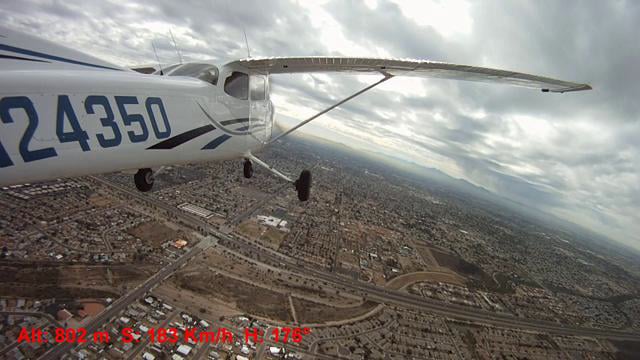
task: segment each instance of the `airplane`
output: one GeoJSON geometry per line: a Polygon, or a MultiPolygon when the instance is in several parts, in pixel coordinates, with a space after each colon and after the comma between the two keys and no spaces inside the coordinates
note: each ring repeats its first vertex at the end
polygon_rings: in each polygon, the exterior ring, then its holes
{"type": "Polygon", "coordinates": [[[125,170],[137,170],[133,178],[136,188],[144,192],[152,189],[155,177],[167,166],[176,164],[243,159],[243,176],[252,178],[254,163],[295,186],[299,201],[308,201],[311,188],[311,173],[306,169],[294,180],[255,157],[255,152],[290,134],[311,121],[394,77],[407,76],[501,83],[537,89],[548,94],[590,90],[590,85],[505,70],[424,60],[329,56],[249,58],[234,60],[218,66],[207,62],[189,62],[173,65],[154,74],[143,74],[42,39],[0,26],[0,186],[4,186],[125,170]],[[317,113],[278,135],[273,136],[274,106],[270,98],[270,76],[296,73],[378,74],[380,78],[362,89],[317,113]]]}

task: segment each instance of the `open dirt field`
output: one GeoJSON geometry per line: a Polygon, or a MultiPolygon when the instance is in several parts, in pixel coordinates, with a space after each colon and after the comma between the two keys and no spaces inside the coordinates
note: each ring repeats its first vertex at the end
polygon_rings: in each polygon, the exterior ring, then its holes
{"type": "Polygon", "coordinates": [[[155,271],[158,267],[143,265],[133,267],[129,265],[105,266],[67,265],[22,265],[18,267],[12,266],[0,266],[0,272],[4,275],[0,277],[0,294],[9,296],[40,297],[73,297],[77,296],[86,297],[113,297],[117,292],[116,288],[121,285],[133,286],[143,281],[155,271]],[[111,276],[107,275],[110,268],[111,276]]]}
{"type": "Polygon", "coordinates": [[[261,233],[260,225],[253,219],[251,219],[243,222],[237,226],[236,231],[237,232],[252,240],[258,239],[261,233]]]}
{"type": "Polygon", "coordinates": [[[418,263],[414,257],[409,257],[399,256],[397,259],[404,273],[412,273],[421,271],[425,270],[424,266],[418,263]]]}
{"type": "Polygon", "coordinates": [[[438,272],[416,272],[399,276],[389,281],[385,286],[387,288],[397,290],[416,282],[425,281],[441,282],[464,286],[465,280],[460,276],[454,273],[438,272]]]}
{"type": "Polygon", "coordinates": [[[167,241],[172,241],[178,238],[179,236],[178,232],[171,228],[157,221],[152,221],[143,223],[133,228],[127,230],[128,233],[147,242],[154,247],[159,247],[163,243],[167,241]]]}
{"type": "Polygon", "coordinates": [[[454,254],[447,253],[436,249],[431,249],[431,253],[433,254],[440,266],[445,267],[454,271],[458,274],[468,279],[468,287],[484,289],[488,291],[509,292],[513,290],[499,285],[493,278],[482,269],[476,265],[468,262],[454,254]]]}
{"type": "Polygon", "coordinates": [[[116,298],[120,296],[120,294],[113,290],[105,289],[90,289],[83,287],[63,287],[52,285],[31,285],[13,284],[9,286],[0,285],[0,296],[6,297],[34,298],[38,299],[54,297],[60,299],[73,299],[86,297],[103,298],[116,298]]]}
{"type": "Polygon", "coordinates": [[[325,305],[294,297],[293,298],[293,302],[299,323],[304,324],[314,324],[323,323],[331,321],[342,321],[362,315],[370,311],[378,305],[377,303],[369,301],[365,302],[358,306],[352,307],[334,307],[325,305]]]}
{"type": "Polygon", "coordinates": [[[476,266],[453,254],[443,252],[435,249],[431,249],[431,252],[440,266],[445,267],[463,275],[474,275],[480,273],[481,269],[476,266]]]}
{"type": "Polygon", "coordinates": [[[350,268],[359,269],[359,260],[356,254],[351,252],[347,251],[346,252],[341,249],[338,254],[338,263],[342,263],[346,264],[346,268],[350,268]]]}
{"type": "Polygon", "coordinates": [[[188,290],[200,295],[211,296],[228,303],[235,303],[236,307],[243,312],[271,319],[288,322],[293,320],[290,310],[288,298],[283,294],[263,288],[252,285],[248,283],[210,272],[184,274],[180,273],[176,274],[173,281],[180,288],[188,290]]]}
{"type": "Polygon", "coordinates": [[[418,245],[416,245],[416,249],[422,258],[429,269],[434,269],[439,267],[439,264],[438,264],[429,247],[418,245]]]}
{"type": "Polygon", "coordinates": [[[210,296],[206,296],[202,294],[177,287],[173,284],[167,283],[163,283],[162,285],[153,290],[153,294],[158,296],[164,299],[170,303],[185,309],[189,312],[200,315],[209,319],[216,320],[223,316],[225,317],[242,314],[242,311],[236,309],[228,303],[210,296]]]}
{"type": "Polygon", "coordinates": [[[263,240],[263,244],[267,245],[274,249],[278,249],[284,240],[286,233],[271,227],[268,227],[261,238],[263,240]]]}
{"type": "Polygon", "coordinates": [[[259,224],[255,218],[253,218],[243,222],[236,228],[236,232],[241,234],[250,239],[259,241],[264,245],[276,250],[279,248],[287,233],[281,231],[269,226],[259,224]]]}
{"type": "Polygon", "coordinates": [[[105,306],[104,304],[94,299],[81,299],[83,300],[78,300],[78,303],[82,305],[82,310],[86,315],[91,316],[95,316],[99,314],[100,312],[104,310],[105,306]]]}

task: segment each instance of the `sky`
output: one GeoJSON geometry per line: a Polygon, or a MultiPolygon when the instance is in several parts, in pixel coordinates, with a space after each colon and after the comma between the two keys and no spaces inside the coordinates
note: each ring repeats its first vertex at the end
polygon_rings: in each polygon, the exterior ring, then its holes
{"type": "MultiPolygon", "coordinates": [[[[185,61],[213,59],[217,62],[248,56],[242,29],[246,32],[251,56],[304,56],[319,55],[409,58],[433,60],[506,69],[591,84],[595,90],[587,92],[555,94],[508,86],[435,79],[395,78],[304,127],[305,131],[363,149],[387,153],[438,169],[454,177],[464,179],[504,196],[589,228],[640,250],[640,47],[636,38],[640,11],[639,1],[537,1],[389,0],[343,1],[238,0],[196,1],[189,0],[79,1],[0,0],[0,24],[69,46],[126,67],[155,62],[151,42],[155,44],[161,63],[177,62],[178,58],[168,31],[172,31],[185,61]]],[[[284,128],[293,124],[293,119],[303,119],[377,80],[376,76],[320,75],[280,75],[272,78],[273,99],[277,109],[276,117],[284,128]]]]}

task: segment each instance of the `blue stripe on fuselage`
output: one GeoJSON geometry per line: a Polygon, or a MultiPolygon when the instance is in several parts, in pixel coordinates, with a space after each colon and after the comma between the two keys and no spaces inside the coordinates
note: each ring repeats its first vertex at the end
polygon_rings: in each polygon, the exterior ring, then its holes
{"type": "Polygon", "coordinates": [[[210,142],[203,147],[202,150],[211,150],[216,148],[227,140],[232,137],[229,135],[223,134],[210,142]]]}
{"type": "Polygon", "coordinates": [[[43,53],[11,46],[10,45],[0,44],[0,50],[2,50],[21,54],[53,60],[74,64],[98,68],[113,70],[120,70],[122,69],[115,68],[94,64],[84,62],[43,53]]]}

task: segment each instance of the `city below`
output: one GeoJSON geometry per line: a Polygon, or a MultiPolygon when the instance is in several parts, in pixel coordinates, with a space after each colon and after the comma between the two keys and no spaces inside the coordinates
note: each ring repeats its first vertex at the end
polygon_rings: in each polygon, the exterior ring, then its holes
{"type": "Polygon", "coordinates": [[[298,137],[280,141],[258,154],[265,162],[290,175],[308,167],[314,175],[310,201],[300,202],[291,186],[258,167],[252,179],[243,178],[241,160],[166,167],[157,177],[152,192],[137,192],[130,173],[115,173],[0,188],[0,358],[5,359],[447,359],[497,358],[512,359],[637,359],[640,355],[640,255],[589,231],[430,169],[398,161],[382,154],[358,153],[343,145],[298,137]]]}

